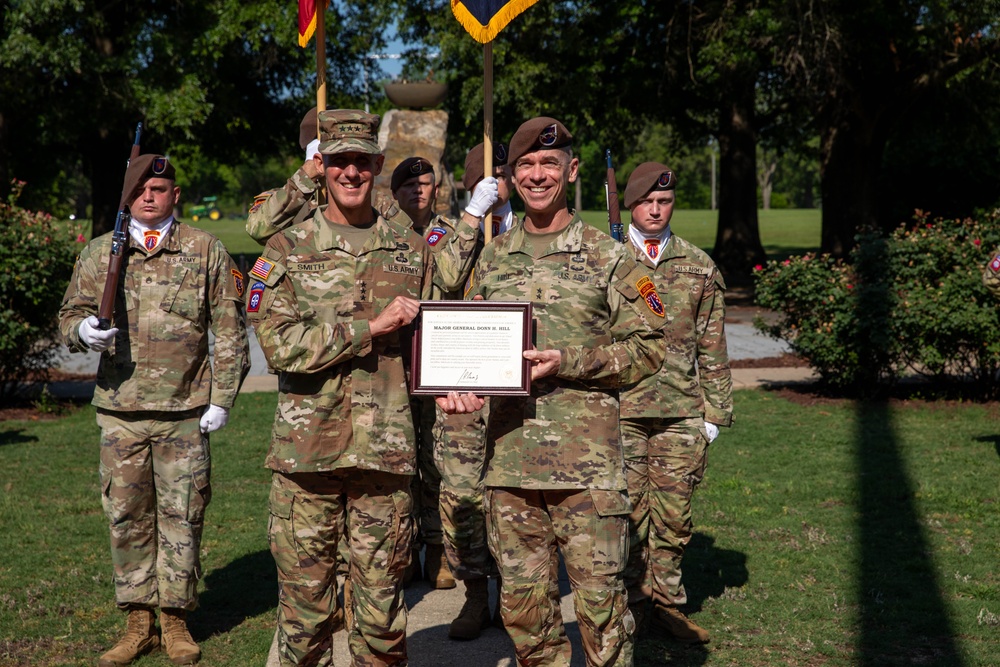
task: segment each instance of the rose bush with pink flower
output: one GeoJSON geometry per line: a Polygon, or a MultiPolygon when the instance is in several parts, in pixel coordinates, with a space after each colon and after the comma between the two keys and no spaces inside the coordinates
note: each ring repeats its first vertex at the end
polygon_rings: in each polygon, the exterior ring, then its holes
{"type": "Polygon", "coordinates": [[[862,233],[847,262],[812,254],[770,262],[755,273],[757,304],[782,314],[775,323],[755,322],[758,329],[773,337],[784,340],[818,372],[825,383],[861,392],[894,382],[912,372],[940,380],[960,378],[974,382],[986,394],[997,394],[996,376],[1000,368],[1000,309],[981,283],[981,276],[993,250],[1000,246],[1000,212],[982,216],[982,220],[929,220],[929,214],[918,211],[913,222],[902,225],[887,236],[874,233],[862,233]]]}
{"type": "Polygon", "coordinates": [[[16,393],[21,387],[20,383],[31,376],[45,375],[59,348],[57,314],[78,253],[82,248],[77,241],[81,232],[77,224],[54,220],[48,213],[29,211],[18,206],[17,201],[26,184],[22,181],[15,180],[7,202],[0,202],[0,397],[16,393]]]}

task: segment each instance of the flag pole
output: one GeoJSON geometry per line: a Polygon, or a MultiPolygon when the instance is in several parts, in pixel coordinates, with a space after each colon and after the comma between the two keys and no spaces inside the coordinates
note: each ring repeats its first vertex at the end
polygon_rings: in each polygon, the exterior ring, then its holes
{"type": "MultiPolygon", "coordinates": [[[[317,125],[316,129],[317,139],[321,139],[319,113],[325,110],[327,101],[326,88],[325,43],[325,11],[327,0],[319,0],[316,4],[316,30],[315,34],[316,48],[316,93],[317,125]]],[[[318,204],[322,204],[326,201],[325,184],[325,178],[317,190],[318,204]]]]}
{"type": "MultiPolygon", "coordinates": [[[[493,130],[493,63],[492,40],[484,43],[484,135],[483,139],[484,155],[484,177],[493,176],[493,150],[492,146],[493,130]]],[[[484,223],[484,234],[485,242],[489,243],[492,239],[492,216],[491,211],[487,211],[484,223]]]]}
{"type": "MultiPolygon", "coordinates": [[[[326,103],[327,99],[326,88],[325,45],[325,10],[326,2],[320,0],[316,5],[316,31],[315,35],[316,43],[316,70],[317,86],[316,90],[317,114],[326,109],[326,103]]],[[[319,137],[317,124],[317,139],[319,137]]]]}

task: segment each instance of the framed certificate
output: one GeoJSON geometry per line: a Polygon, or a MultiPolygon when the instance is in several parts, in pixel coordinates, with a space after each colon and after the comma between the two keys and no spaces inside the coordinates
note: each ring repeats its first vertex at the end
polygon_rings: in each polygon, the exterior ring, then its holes
{"type": "Polygon", "coordinates": [[[442,395],[451,391],[470,392],[480,395],[503,395],[530,396],[530,362],[523,358],[522,352],[531,348],[532,302],[448,301],[422,301],[420,312],[414,322],[414,335],[412,341],[411,394],[442,395]]]}

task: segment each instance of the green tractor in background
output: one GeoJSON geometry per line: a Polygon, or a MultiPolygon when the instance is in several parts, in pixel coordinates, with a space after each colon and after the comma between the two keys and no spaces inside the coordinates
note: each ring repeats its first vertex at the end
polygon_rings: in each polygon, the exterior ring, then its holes
{"type": "Polygon", "coordinates": [[[216,203],[218,197],[212,196],[207,196],[202,199],[201,204],[190,206],[188,210],[188,215],[192,222],[197,222],[203,217],[207,217],[214,221],[221,219],[222,213],[216,203]]]}

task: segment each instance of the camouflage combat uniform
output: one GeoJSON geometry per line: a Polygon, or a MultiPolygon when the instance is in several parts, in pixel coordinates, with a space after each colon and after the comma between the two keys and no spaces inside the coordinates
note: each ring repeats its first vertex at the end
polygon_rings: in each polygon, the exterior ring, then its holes
{"type": "Polygon", "coordinates": [[[983,282],[986,288],[995,296],[1000,297],[1000,248],[998,248],[990,262],[984,271],[983,278],[983,282]]]}
{"type": "Polygon", "coordinates": [[[628,501],[623,458],[618,433],[618,387],[635,382],[658,369],[664,357],[657,302],[647,309],[638,287],[649,275],[620,245],[576,216],[537,259],[523,227],[517,227],[485,247],[470,281],[467,299],[479,294],[488,300],[532,301],[537,327],[534,345],[539,349],[559,349],[563,356],[558,374],[532,382],[531,397],[491,397],[487,436],[486,499],[488,539],[502,577],[501,614],[521,665],[568,665],[571,657],[557,602],[550,598],[553,545],[559,544],[574,592],[574,603],[588,665],[631,665],[634,623],[628,610],[621,577],[626,557],[628,501]]]}
{"type": "Polygon", "coordinates": [[[330,665],[332,640],[331,618],[336,608],[335,547],[346,519],[355,623],[349,629],[349,645],[356,665],[393,665],[406,663],[406,613],[400,582],[409,560],[413,526],[410,483],[417,464],[404,358],[409,344],[405,328],[372,339],[368,323],[398,295],[427,300],[432,294],[433,260],[430,249],[416,233],[379,217],[364,247],[355,249],[319,211],[310,220],[272,236],[248,279],[247,311],[270,366],[279,371],[279,398],[266,466],[273,471],[269,530],[272,553],[279,571],[279,645],[282,664],[330,665]]]}
{"type": "Polygon", "coordinates": [[[702,251],[672,233],[664,248],[662,258],[654,269],[643,251],[628,243],[634,257],[649,267],[666,310],[664,329],[667,356],[658,373],[621,392],[621,429],[633,511],[630,520],[630,555],[624,578],[632,601],[651,596],[658,606],[676,606],[686,603],[686,593],[681,581],[681,559],[692,532],[691,503],[693,492],[704,475],[708,444],[705,421],[721,426],[732,424],[732,385],[724,328],[724,282],[713,261],[702,251]]]}
{"type": "MultiPolygon", "coordinates": [[[[126,249],[112,324],[120,329],[111,348],[101,354],[93,402],[102,432],[100,472],[103,505],[110,524],[117,604],[193,610],[197,605],[197,582],[201,575],[199,552],[205,507],[211,498],[209,437],[200,433],[199,420],[207,404],[231,409],[249,365],[249,347],[242,304],[243,278],[220,241],[207,233],[174,220],[169,233],[151,253],[130,237],[126,249]],[[209,360],[209,330],[215,335],[213,361],[209,360]]],[[[78,259],[60,311],[60,330],[71,351],[86,351],[77,329],[85,317],[96,315],[105,283],[112,236],[108,233],[88,243],[78,259]]]]}

